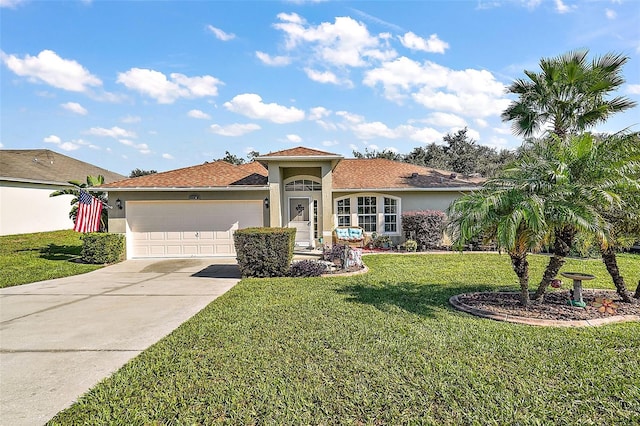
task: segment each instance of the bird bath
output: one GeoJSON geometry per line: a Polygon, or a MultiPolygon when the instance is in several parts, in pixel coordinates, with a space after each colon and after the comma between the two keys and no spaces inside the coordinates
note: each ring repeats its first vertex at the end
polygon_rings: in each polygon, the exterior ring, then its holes
{"type": "Polygon", "coordinates": [[[596,276],[589,274],[574,272],[562,272],[561,275],[565,277],[573,280],[573,292],[572,299],[568,303],[573,306],[583,307],[587,306],[582,297],[582,281],[591,280],[596,276]]]}

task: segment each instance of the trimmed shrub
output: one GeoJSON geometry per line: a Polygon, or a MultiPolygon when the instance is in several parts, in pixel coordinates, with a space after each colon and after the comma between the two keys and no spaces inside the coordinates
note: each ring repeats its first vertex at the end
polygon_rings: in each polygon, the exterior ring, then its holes
{"type": "Polygon", "coordinates": [[[292,264],[289,271],[289,276],[294,277],[315,277],[320,276],[326,272],[327,272],[327,268],[326,264],[313,260],[301,260],[292,264]]]}
{"type": "Polygon", "coordinates": [[[415,240],[419,248],[425,248],[429,249],[439,247],[442,242],[446,216],[442,211],[427,210],[425,211],[418,211],[406,212],[402,214],[402,226],[405,238],[415,240]]]}
{"type": "Polygon", "coordinates": [[[279,228],[257,227],[238,230],[234,233],[234,240],[239,268],[243,277],[275,277],[287,275],[293,256],[296,228],[279,228]]]}
{"type": "Polygon", "coordinates": [[[103,233],[88,233],[81,236],[83,243],[81,254],[81,258],[84,262],[94,264],[106,264],[119,262],[125,258],[125,238],[123,234],[103,233]]]}
{"type": "Polygon", "coordinates": [[[418,245],[416,241],[414,240],[407,240],[405,243],[405,247],[407,251],[413,252],[417,251],[417,247],[418,245]]]}

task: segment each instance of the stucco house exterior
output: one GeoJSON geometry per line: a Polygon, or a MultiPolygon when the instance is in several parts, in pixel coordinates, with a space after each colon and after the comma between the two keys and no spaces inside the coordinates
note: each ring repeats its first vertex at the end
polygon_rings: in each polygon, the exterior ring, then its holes
{"type": "Polygon", "coordinates": [[[79,160],[45,149],[31,149],[29,150],[0,150],[0,235],[9,235],[60,230],[73,228],[73,223],[69,217],[71,195],[50,197],[51,192],[72,187],[67,181],[78,181],[85,182],[87,176],[103,175],[106,183],[124,179],[124,176],[79,160]]]}
{"type": "Polygon", "coordinates": [[[303,147],[297,147],[260,156],[253,163],[234,165],[220,161],[114,182],[100,187],[109,192],[110,204],[115,207],[109,211],[109,231],[127,234],[127,258],[152,257],[224,256],[234,255],[233,230],[254,226],[296,227],[296,245],[316,247],[331,242],[333,230],[338,226],[360,226],[368,233],[374,232],[387,234],[397,241],[402,239],[401,212],[420,210],[445,210],[450,202],[464,193],[478,188],[482,179],[461,177],[454,173],[383,159],[347,159],[340,155],[303,147]]]}

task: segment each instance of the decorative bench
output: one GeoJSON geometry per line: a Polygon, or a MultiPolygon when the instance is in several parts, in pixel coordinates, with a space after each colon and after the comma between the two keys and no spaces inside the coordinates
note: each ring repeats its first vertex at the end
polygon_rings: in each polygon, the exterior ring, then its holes
{"type": "Polygon", "coordinates": [[[366,239],[366,235],[364,231],[361,227],[355,226],[347,226],[343,227],[338,227],[334,229],[333,234],[333,244],[349,244],[350,246],[361,247],[365,246],[366,239]]]}

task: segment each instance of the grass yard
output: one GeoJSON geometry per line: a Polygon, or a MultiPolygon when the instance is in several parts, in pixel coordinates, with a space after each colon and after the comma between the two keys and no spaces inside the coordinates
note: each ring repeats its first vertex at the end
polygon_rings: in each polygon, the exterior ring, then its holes
{"type": "MultiPolygon", "coordinates": [[[[640,425],[640,323],[625,323],[585,329],[540,328],[481,319],[450,309],[447,300],[451,295],[476,290],[517,289],[516,279],[506,255],[467,253],[446,255],[381,255],[365,257],[370,273],[348,277],[314,278],[246,279],[158,343],[141,354],[57,416],[49,424],[173,424],[372,424],[433,424],[444,425],[479,424],[602,424],[640,425]]],[[[578,270],[597,275],[588,287],[613,288],[600,261],[569,260],[563,271],[578,270]]],[[[640,277],[640,256],[622,255],[619,260],[623,275],[632,282],[640,277]]],[[[539,279],[548,258],[531,255],[532,281],[539,279]]]]}
{"type": "Polygon", "coordinates": [[[60,231],[14,235],[0,236],[0,288],[14,286],[44,280],[82,274],[99,268],[103,265],[90,265],[73,262],[74,259],[79,258],[82,247],[81,234],[70,230],[60,231]]]}

